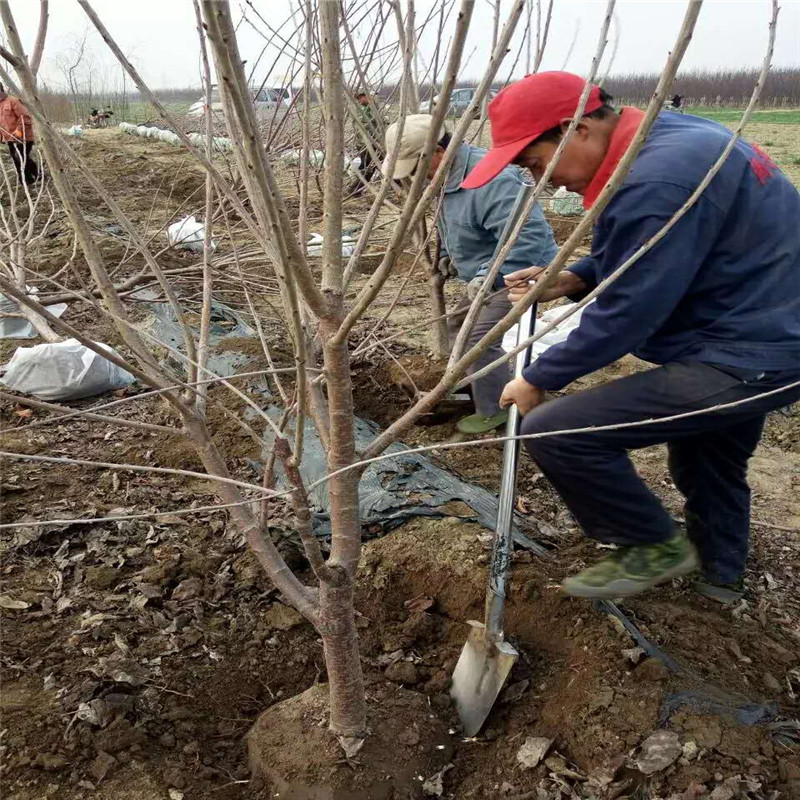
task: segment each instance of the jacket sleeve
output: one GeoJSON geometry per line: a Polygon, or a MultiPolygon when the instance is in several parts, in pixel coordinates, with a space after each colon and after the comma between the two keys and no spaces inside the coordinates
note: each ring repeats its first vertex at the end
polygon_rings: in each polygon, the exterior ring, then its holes
{"type": "Polygon", "coordinates": [[[575,274],[583,280],[586,284],[587,288],[581,292],[568,296],[571,301],[578,302],[597,286],[598,260],[591,255],[589,255],[568,266],[565,270],[575,274]]]}
{"type": "Polygon", "coordinates": [[[23,131],[23,138],[30,138],[33,131],[33,125],[31,115],[22,103],[18,100],[14,99],[11,106],[16,118],[13,126],[10,132],[12,133],[18,130],[23,131]]]}
{"type": "Polygon", "coordinates": [[[594,288],[597,284],[598,259],[591,255],[582,258],[567,267],[566,270],[572,272],[581,278],[589,287],[594,288]]]}
{"type": "MultiPolygon", "coordinates": [[[[501,275],[532,266],[546,266],[555,256],[557,249],[551,228],[545,219],[540,206],[536,204],[532,210],[514,245],[501,269],[501,275]]],[[[501,237],[507,221],[513,210],[523,182],[513,175],[503,173],[480,190],[473,190],[481,193],[480,197],[476,197],[476,222],[479,226],[492,233],[497,241],[501,237]]],[[[492,262],[490,260],[480,265],[477,276],[487,275],[492,262]]]]}
{"type": "MultiPolygon", "coordinates": [[[[558,390],[580,377],[606,366],[641,345],[662,326],[676,309],[715,243],[725,217],[724,212],[702,196],[663,239],[598,296],[597,301],[587,307],[578,326],[565,341],[551,347],[523,373],[527,381],[545,390],[558,390]]],[[[604,232],[601,245],[591,258],[597,259],[601,279],[608,276],[663,227],[691,194],[687,189],[668,183],[648,183],[622,187],[602,216],[604,232]]]]}

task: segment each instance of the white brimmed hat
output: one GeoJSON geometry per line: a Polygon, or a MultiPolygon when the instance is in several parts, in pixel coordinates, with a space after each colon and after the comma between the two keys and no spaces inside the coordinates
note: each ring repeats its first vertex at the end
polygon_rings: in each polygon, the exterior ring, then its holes
{"type": "MultiPolygon", "coordinates": [[[[432,116],[427,114],[406,115],[400,139],[398,157],[391,176],[394,180],[398,180],[409,177],[413,172],[425,148],[425,144],[429,133],[432,121],[432,116]]],[[[397,139],[398,123],[394,122],[387,128],[385,137],[387,153],[389,153],[394,149],[397,139]]],[[[389,159],[388,154],[382,165],[382,171],[384,175],[388,174],[389,159]]]]}

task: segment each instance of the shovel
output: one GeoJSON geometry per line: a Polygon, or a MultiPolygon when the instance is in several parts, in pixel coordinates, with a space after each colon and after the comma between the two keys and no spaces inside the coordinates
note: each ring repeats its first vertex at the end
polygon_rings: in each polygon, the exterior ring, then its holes
{"type": "MultiPolygon", "coordinates": [[[[471,629],[454,671],[450,692],[467,737],[473,737],[480,730],[518,657],[517,651],[504,637],[505,595],[512,550],[512,524],[519,446],[518,440],[512,439],[505,442],[497,518],[488,573],[484,623],[472,620],[468,621],[471,629]]],[[[522,342],[532,334],[535,326],[536,308],[535,303],[520,320],[517,342],[522,342]]],[[[506,436],[518,436],[520,415],[516,405],[511,405],[506,428],[506,436]]],[[[515,377],[519,377],[530,362],[530,347],[517,355],[515,365],[515,377]]]]}

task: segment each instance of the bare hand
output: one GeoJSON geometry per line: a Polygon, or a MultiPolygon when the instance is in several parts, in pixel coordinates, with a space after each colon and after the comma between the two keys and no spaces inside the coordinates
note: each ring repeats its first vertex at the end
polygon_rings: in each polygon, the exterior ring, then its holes
{"type": "Polygon", "coordinates": [[[525,415],[534,408],[545,402],[545,391],[539,388],[530,383],[522,377],[518,377],[506,384],[502,393],[499,403],[501,408],[506,408],[512,404],[517,406],[521,415],[525,415]]]}
{"type": "MultiPolygon", "coordinates": [[[[533,266],[528,268],[514,272],[504,276],[505,283],[509,288],[509,300],[513,303],[519,302],[531,289],[531,283],[536,283],[547,268],[533,266]]],[[[565,270],[558,273],[553,284],[539,297],[539,302],[548,302],[569,295],[580,293],[588,288],[585,282],[573,272],[565,270]]]]}

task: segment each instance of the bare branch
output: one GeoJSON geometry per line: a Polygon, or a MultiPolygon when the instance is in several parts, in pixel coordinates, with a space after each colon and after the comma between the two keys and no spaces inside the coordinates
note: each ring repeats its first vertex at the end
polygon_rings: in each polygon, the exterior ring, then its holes
{"type": "MultiPolygon", "coordinates": [[[[120,49],[87,0],[77,0],[140,91],[174,130],[186,148],[203,166],[213,177],[219,191],[225,195],[244,223],[271,259],[279,278],[285,280],[285,276],[281,271],[285,256],[275,246],[275,239],[271,239],[267,232],[277,233],[274,225],[260,225],[247,210],[236,192],[216,168],[199,149],[194,146],[175,119],[155,96],[120,49]]],[[[318,310],[322,310],[324,304],[314,284],[305,271],[307,267],[303,269],[304,281],[304,288],[309,290],[310,296],[318,310]]],[[[278,241],[283,241],[283,231],[290,229],[288,216],[282,220],[283,227],[277,225],[277,231],[280,235],[278,241]]],[[[263,162],[263,155],[257,146],[255,137],[247,143],[251,150],[256,150],[258,162],[263,162]]],[[[300,272],[305,260],[303,256],[298,256],[297,263],[288,261],[300,272]]],[[[237,56],[237,71],[243,76],[242,60],[237,56]]],[[[248,164],[245,164],[244,176],[248,174],[248,164]]],[[[249,108],[252,115],[252,104],[246,104],[249,108]]],[[[277,188],[273,187],[278,197],[277,188]]]]}
{"type": "MultiPolygon", "coordinates": [[[[60,318],[56,317],[42,305],[33,299],[25,292],[20,290],[12,283],[0,275],[0,289],[2,293],[16,300],[18,304],[26,306],[33,310],[58,330],[62,331],[102,357],[131,373],[140,380],[153,386],[153,379],[148,373],[141,370],[135,365],[123,359],[119,355],[101,348],[82,333],[60,318]]],[[[168,391],[165,386],[159,384],[158,388],[168,391]]]]}
{"type": "Polygon", "coordinates": [[[17,58],[9,51],[4,47],[0,44],[0,56],[4,59],[16,69],[20,67],[21,61],[17,58]]]}
{"type": "Polygon", "coordinates": [[[421,447],[411,448],[369,457],[328,474],[310,484],[306,490],[310,492],[344,473],[353,470],[361,472],[372,464],[399,457],[428,452],[436,452],[471,447],[479,447],[514,440],[520,441],[558,436],[584,434],[654,425],[702,415],[737,407],[800,387],[800,380],[788,384],[782,387],[739,400],[669,416],[607,425],[565,429],[513,436],[487,437],[457,442],[437,443],[421,447]]]}
{"type": "Polygon", "coordinates": [[[519,344],[504,357],[489,364],[471,375],[470,380],[481,377],[517,354],[548,333],[602,293],[657,244],[697,202],[726,161],[739,139],[744,128],[756,107],[770,67],[774,49],[774,44],[779,8],[776,0],[772,0],[773,12],[769,27],[768,50],[749,102],[733,134],[728,141],[725,147],[691,195],[661,229],[639,248],[596,287],[577,303],[573,304],[562,314],[548,324],[540,328],[535,334],[519,344]]]}
{"type": "Polygon", "coordinates": [[[592,226],[626,176],[660,111],[664,99],[688,45],[702,5],[702,0],[690,0],[676,43],[668,59],[656,89],[636,135],[592,207],[586,214],[528,295],[521,301],[455,364],[449,367],[441,382],[418,403],[396,421],[373,441],[363,454],[368,457],[380,452],[399,437],[421,413],[426,413],[455,386],[464,370],[478,358],[489,344],[500,338],[513,324],[517,323],[525,312],[553,282],[571,254],[592,226]]]}
{"type": "Polygon", "coordinates": [[[313,534],[312,519],[308,497],[301,474],[290,451],[288,442],[285,438],[275,440],[275,454],[282,462],[287,480],[292,488],[290,493],[290,497],[297,521],[297,528],[304,551],[315,575],[320,582],[324,581],[333,582],[339,580],[341,576],[329,568],[325,562],[318,540],[313,534]]]}
{"type": "Polygon", "coordinates": [[[572,119],[547,166],[537,184],[526,189],[525,201],[518,218],[509,234],[508,240],[504,243],[495,257],[481,286],[474,299],[456,338],[451,351],[448,368],[452,369],[456,362],[461,358],[466,341],[471,332],[486,296],[492,287],[502,265],[509,254],[523,228],[527,222],[532,209],[544,190],[584,112],[589,95],[607,43],[607,36],[615,5],[615,0],[608,0],[603,23],[601,27],[597,48],[591,64],[588,77],[572,119]]]}
{"type": "Polygon", "coordinates": [[[175,475],[200,479],[229,486],[237,487],[255,491],[262,495],[275,496],[286,493],[278,493],[254,484],[219,475],[179,469],[122,463],[96,461],[85,459],[77,459],[0,451],[0,457],[18,460],[60,464],[88,466],[106,469],[145,473],[175,475]]]}
{"type": "MultiPolygon", "coordinates": [[[[74,409],[58,417],[31,422],[26,425],[26,429],[52,424],[66,419],[83,416],[101,410],[148,398],[171,391],[184,389],[190,384],[180,383],[161,389],[152,389],[85,409],[74,409]]],[[[278,370],[261,370],[239,373],[226,377],[216,377],[198,381],[191,385],[202,385],[271,374],[278,372],[290,372],[295,370],[292,366],[278,370]]],[[[7,433],[16,429],[12,427],[0,429],[0,434],[7,433]]]]}
{"type": "MultiPolygon", "coordinates": [[[[537,49],[536,58],[532,70],[534,73],[539,71],[544,54],[548,39],[549,32],[553,8],[554,0],[549,0],[543,33],[539,41],[537,29],[537,49]]],[[[538,0],[538,4],[539,16],[541,13],[541,0],[538,0]]]]}
{"type": "Polygon", "coordinates": [[[323,118],[325,133],[325,161],[323,195],[322,291],[333,296],[337,303],[341,302],[343,286],[341,239],[342,231],[342,211],[341,198],[343,194],[344,123],[343,80],[342,73],[339,34],[339,15],[340,7],[338,3],[322,2],[319,8],[319,27],[322,52],[323,92],[323,118]]]}
{"type": "Polygon", "coordinates": [[[221,511],[237,506],[249,505],[255,502],[251,497],[232,503],[220,503],[204,506],[197,506],[160,511],[155,511],[132,514],[125,514],[100,517],[76,518],[61,518],[33,520],[23,520],[0,524],[0,530],[11,529],[36,528],[68,524],[91,524],[132,520],[156,519],[163,516],[172,516],[221,511]]]}
{"type": "MultiPolygon", "coordinates": [[[[205,183],[205,216],[204,221],[202,298],[200,329],[197,351],[197,377],[204,372],[207,364],[211,322],[211,307],[213,287],[213,272],[211,266],[211,250],[213,230],[212,226],[214,187],[212,175],[207,172],[205,183]]],[[[203,81],[205,89],[206,157],[210,162],[213,152],[212,92],[211,73],[202,21],[202,16],[198,0],[193,0],[203,71],[203,81]]],[[[202,413],[205,407],[206,387],[198,387],[195,403],[198,412],[202,413]]],[[[193,367],[189,374],[190,381],[196,376],[192,375],[193,367]]]]}
{"type": "Polygon", "coordinates": [[[30,68],[35,78],[38,74],[43,54],[49,18],[49,0],[40,0],[40,15],[36,38],[32,55],[30,59],[30,68]]]}
{"type": "Polygon", "coordinates": [[[395,228],[394,234],[383,261],[360,293],[337,333],[337,340],[343,340],[378,294],[388,278],[407,232],[415,229],[423,218],[431,202],[438,194],[459,147],[480,104],[490,87],[504,56],[523,9],[524,0],[516,0],[509,15],[484,75],[475,91],[472,102],[454,130],[433,180],[423,189],[432,155],[446,112],[460,62],[466,35],[465,16],[468,22],[473,3],[464,0],[458,21],[458,32],[455,38],[439,102],[434,110],[431,127],[403,213],[395,228]]]}
{"type": "MultiPolygon", "coordinates": [[[[155,433],[165,433],[169,435],[179,435],[183,433],[181,429],[133,420],[120,417],[114,417],[96,414],[90,411],[86,411],[81,414],[85,418],[105,423],[109,423],[155,433]]],[[[0,399],[51,412],[72,412],[69,407],[37,400],[23,396],[18,396],[0,392],[0,399]]],[[[44,421],[43,422],[55,423],[59,418],[44,421]]],[[[26,425],[23,429],[30,427],[26,425]]]]}
{"type": "MultiPolygon", "coordinates": [[[[397,124],[397,134],[391,150],[387,156],[385,172],[382,176],[381,184],[360,233],[358,241],[345,270],[343,281],[345,289],[348,285],[363,253],[368,245],[381,209],[385,202],[390,188],[393,182],[391,177],[399,155],[402,134],[405,124],[405,118],[408,111],[407,104],[408,94],[402,89],[402,84],[411,80],[412,54],[410,48],[406,47],[403,52],[403,76],[401,85],[400,106],[397,124]]],[[[369,151],[370,139],[371,134],[361,126],[360,132],[369,151]]],[[[413,24],[413,16],[409,16],[409,30],[413,24]]],[[[377,154],[373,150],[370,154],[371,158],[376,158],[377,154]]],[[[358,117],[354,113],[353,118],[354,122],[359,123],[358,117]]],[[[410,41],[410,36],[406,34],[405,41],[410,41]]],[[[468,27],[469,18],[465,23],[468,27]]]]}

